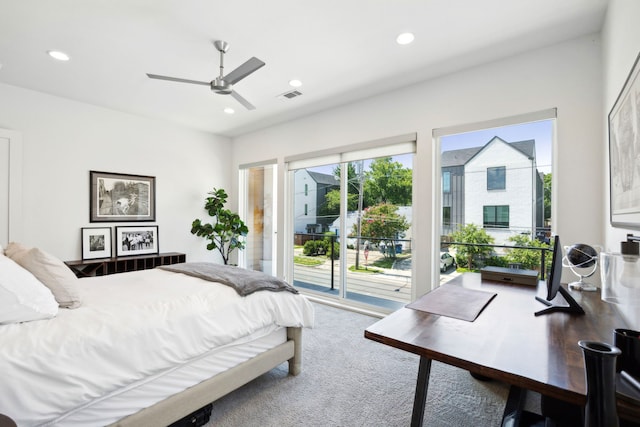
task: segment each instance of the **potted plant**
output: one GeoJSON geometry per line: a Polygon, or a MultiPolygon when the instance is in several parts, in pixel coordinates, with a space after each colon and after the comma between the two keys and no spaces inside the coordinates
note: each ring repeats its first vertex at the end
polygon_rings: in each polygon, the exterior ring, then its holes
{"type": "Polygon", "coordinates": [[[225,265],[228,264],[230,254],[235,249],[244,249],[246,243],[241,238],[247,235],[248,228],[237,213],[235,213],[228,209],[224,208],[228,196],[224,189],[218,189],[214,188],[209,194],[205,201],[205,208],[212,220],[210,223],[203,222],[199,219],[195,219],[192,224],[191,233],[209,240],[207,247],[208,250],[218,249],[223,259],[225,265]]]}

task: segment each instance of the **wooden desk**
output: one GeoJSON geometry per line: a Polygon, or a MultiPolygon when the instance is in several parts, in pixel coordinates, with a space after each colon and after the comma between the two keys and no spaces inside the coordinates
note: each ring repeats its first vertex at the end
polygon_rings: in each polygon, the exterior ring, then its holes
{"type": "MultiPolygon", "coordinates": [[[[601,301],[599,292],[570,292],[586,311],[586,315],[578,316],[559,312],[536,317],[533,313],[545,307],[533,297],[547,295],[543,282],[537,288],[533,287],[484,281],[475,273],[466,273],[448,282],[467,288],[497,292],[497,296],[486,307],[474,322],[469,322],[406,308],[400,309],[366,329],[364,334],[366,338],[419,355],[420,359],[412,425],[422,425],[431,360],[435,360],[519,387],[571,403],[584,406],[586,399],[586,385],[582,352],[578,344],[578,340],[591,340],[613,343],[613,328],[627,327],[613,306],[601,301]]],[[[619,402],[619,416],[634,420],[640,419],[640,408],[619,402]]]]}

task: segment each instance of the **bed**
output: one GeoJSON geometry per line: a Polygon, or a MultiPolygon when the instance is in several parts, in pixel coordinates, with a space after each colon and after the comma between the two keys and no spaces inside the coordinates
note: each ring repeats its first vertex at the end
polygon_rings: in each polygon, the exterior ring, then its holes
{"type": "Polygon", "coordinates": [[[154,269],[79,279],[69,276],[62,263],[48,254],[33,248],[14,253],[9,244],[5,255],[0,254],[0,368],[3,376],[0,386],[0,412],[13,418],[19,426],[156,426],[169,425],[279,365],[286,362],[292,376],[301,371],[301,328],[313,327],[313,307],[304,296],[297,294],[294,289],[281,289],[277,279],[255,272],[246,273],[269,282],[270,290],[240,288],[227,277],[203,277],[200,270],[213,268],[242,269],[203,263],[188,263],[154,269]],[[30,291],[29,298],[16,298],[15,304],[32,304],[27,309],[30,319],[20,318],[24,313],[7,306],[11,292],[16,292],[16,283],[30,291]],[[16,267],[20,269],[19,279],[13,278],[16,267]]]}

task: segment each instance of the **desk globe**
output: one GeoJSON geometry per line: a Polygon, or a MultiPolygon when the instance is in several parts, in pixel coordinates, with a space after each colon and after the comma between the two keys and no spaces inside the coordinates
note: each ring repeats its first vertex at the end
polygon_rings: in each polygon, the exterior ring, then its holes
{"type": "Polygon", "coordinates": [[[579,243],[571,246],[565,246],[565,251],[566,255],[563,259],[563,265],[570,268],[572,272],[580,278],[579,281],[569,283],[569,289],[587,291],[597,291],[597,286],[584,282],[584,279],[592,276],[595,272],[597,268],[598,255],[597,251],[593,247],[586,244],[579,243]]]}

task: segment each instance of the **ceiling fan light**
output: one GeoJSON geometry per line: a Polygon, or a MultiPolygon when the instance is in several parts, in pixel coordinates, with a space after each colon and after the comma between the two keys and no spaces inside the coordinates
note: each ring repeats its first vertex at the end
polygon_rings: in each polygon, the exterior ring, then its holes
{"type": "Polygon", "coordinates": [[[397,36],[396,41],[398,44],[403,45],[409,44],[413,42],[415,38],[414,34],[409,32],[407,32],[401,34],[397,36]]]}
{"type": "Polygon", "coordinates": [[[62,61],[69,61],[70,59],[69,55],[61,51],[55,50],[51,50],[47,51],[48,55],[57,60],[62,61]]]}
{"type": "Polygon", "coordinates": [[[234,114],[235,112],[235,110],[229,107],[228,107],[223,110],[226,114],[234,114]]]}

